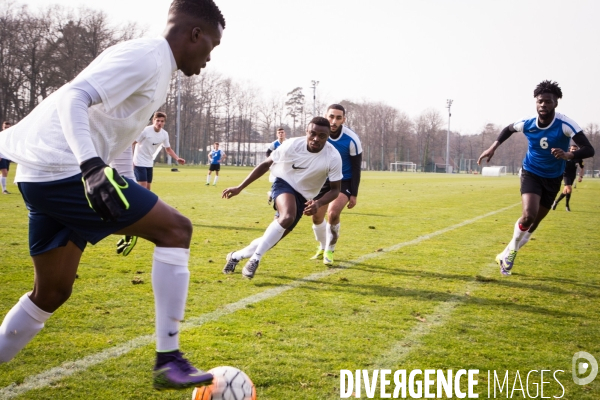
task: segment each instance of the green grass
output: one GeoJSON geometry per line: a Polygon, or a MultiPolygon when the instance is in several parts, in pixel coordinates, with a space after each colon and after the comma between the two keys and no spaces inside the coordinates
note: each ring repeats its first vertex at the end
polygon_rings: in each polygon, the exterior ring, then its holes
{"type": "MultiPolygon", "coordinates": [[[[274,215],[265,200],[269,184],[265,176],[236,198],[222,201],[219,192],[240,182],[250,169],[224,167],[217,187],[205,186],[206,167],[182,167],[177,174],[163,167],[155,169],[154,192],[193,221],[194,229],[190,260],[191,280],[186,312],[188,322],[241,300],[324,271],[332,273],[321,278],[303,281],[292,289],[182,331],[181,348],[196,365],[205,369],[228,364],[244,370],[255,382],[259,399],[337,399],[340,391],[340,369],[479,369],[479,398],[487,398],[487,370],[510,371],[510,386],[518,369],[524,381],[529,370],[565,370],[558,376],[565,389],[564,399],[600,399],[600,377],[587,386],[576,386],[571,378],[571,358],[576,351],[587,351],[600,360],[600,278],[597,271],[600,252],[600,180],[586,178],[574,191],[571,214],[564,211],[564,202],[546,218],[529,244],[520,251],[512,278],[502,277],[493,261],[512,235],[513,226],[520,213],[519,180],[513,176],[497,178],[459,175],[364,172],[357,208],[344,211],[336,261],[349,268],[326,269],[321,263],[309,260],[316,248],[309,218],[304,218],[293,232],[265,256],[253,281],[221,274],[225,255],[260,236],[274,215]],[[408,245],[388,251],[394,245],[413,241],[408,245]],[[506,208],[485,218],[475,218],[506,208]]],[[[11,362],[0,365],[0,390],[70,361],[75,361],[153,332],[154,309],[150,278],[152,246],[141,240],[129,258],[115,255],[115,236],[85,250],[71,299],[53,315],[39,335],[11,362]],[[133,278],[141,279],[143,284],[132,285],[133,278]]],[[[150,385],[155,346],[150,342],[122,356],[112,358],[45,387],[22,394],[18,399],[189,399],[192,391],[155,392],[150,385]]],[[[27,244],[27,211],[15,186],[10,186],[13,195],[0,197],[3,226],[0,241],[0,318],[32,287],[33,271],[27,244]]],[[[560,395],[561,391],[550,375],[544,396],[560,395]]],[[[513,398],[524,398],[516,391],[513,398]]]]}

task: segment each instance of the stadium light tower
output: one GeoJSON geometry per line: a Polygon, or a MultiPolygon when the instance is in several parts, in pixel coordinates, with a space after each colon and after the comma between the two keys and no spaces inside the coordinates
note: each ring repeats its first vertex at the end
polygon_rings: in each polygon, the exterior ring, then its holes
{"type": "Polygon", "coordinates": [[[316,115],[316,88],[319,83],[319,81],[312,80],[311,82],[312,86],[311,87],[313,90],[313,117],[317,116],[316,115]]]}
{"type": "Polygon", "coordinates": [[[446,160],[446,173],[448,173],[449,169],[449,150],[450,130],[450,126],[451,110],[451,106],[453,102],[453,100],[451,99],[447,99],[447,104],[446,108],[448,108],[448,118],[447,139],[446,160]]]}

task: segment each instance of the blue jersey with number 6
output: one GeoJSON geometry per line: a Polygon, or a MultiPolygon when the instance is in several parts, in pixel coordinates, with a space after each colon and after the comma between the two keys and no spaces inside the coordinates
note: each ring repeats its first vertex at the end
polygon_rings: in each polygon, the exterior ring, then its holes
{"type": "Polygon", "coordinates": [[[560,148],[567,153],[569,147],[571,138],[582,129],[578,125],[578,124],[563,114],[555,113],[555,118],[546,128],[539,128],[537,116],[532,118],[524,119],[517,121],[513,125],[516,130],[524,133],[529,142],[528,150],[523,161],[523,169],[544,178],[554,178],[562,176],[565,168],[565,160],[561,159],[556,159],[551,153],[551,148],[560,148]]]}

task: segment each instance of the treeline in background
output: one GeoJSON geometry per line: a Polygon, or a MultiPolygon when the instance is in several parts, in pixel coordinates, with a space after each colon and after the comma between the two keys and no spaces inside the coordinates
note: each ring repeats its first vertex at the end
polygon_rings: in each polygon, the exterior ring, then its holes
{"type": "MultiPolygon", "coordinates": [[[[173,148],[179,140],[179,155],[194,164],[205,164],[211,144],[218,140],[228,155],[227,163],[237,165],[254,165],[264,158],[265,144],[275,140],[276,128],[283,126],[289,138],[302,135],[305,127],[314,114],[323,116],[328,103],[340,103],[347,108],[347,125],[357,132],[363,144],[364,169],[388,170],[393,162],[414,162],[419,172],[445,171],[448,116],[432,108],[415,117],[382,102],[323,99],[317,96],[313,103],[312,89],[298,88],[282,88],[283,94],[264,95],[259,88],[212,71],[189,78],[174,74],[166,103],[161,109],[168,114],[166,128],[173,148]],[[178,86],[180,90],[180,115],[179,138],[176,134],[178,86]]],[[[17,123],[47,96],[72,79],[106,48],[122,41],[141,37],[145,34],[137,23],[113,25],[104,12],[83,7],[76,10],[52,5],[37,11],[14,1],[0,0],[0,119],[17,123]]],[[[495,139],[503,127],[489,123],[477,133],[450,131],[449,164],[455,172],[477,172],[476,159],[495,139]]],[[[499,148],[493,160],[494,165],[506,166],[508,174],[518,172],[527,147],[524,135],[516,134],[499,148]]],[[[596,149],[600,150],[600,127],[596,123],[585,126],[584,131],[596,149]]],[[[600,169],[600,154],[586,162],[586,170],[590,172],[600,169]]]]}

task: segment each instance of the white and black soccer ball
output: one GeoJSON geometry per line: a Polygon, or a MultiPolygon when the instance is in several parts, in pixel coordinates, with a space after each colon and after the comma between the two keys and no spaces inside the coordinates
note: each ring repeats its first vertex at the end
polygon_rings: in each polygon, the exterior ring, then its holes
{"type": "Polygon", "coordinates": [[[249,377],[242,371],[234,367],[226,366],[221,366],[212,369],[208,372],[213,374],[214,378],[212,384],[208,386],[200,387],[195,388],[192,394],[192,400],[256,400],[256,391],[253,383],[249,377]]]}

